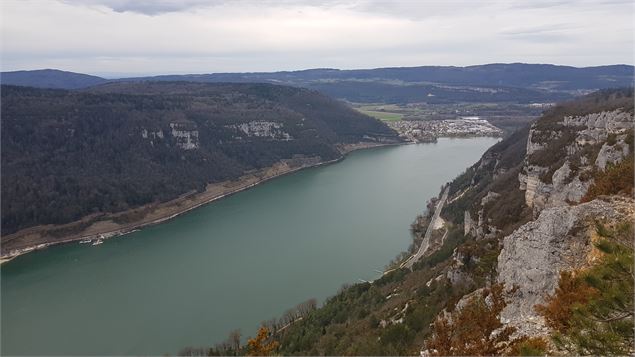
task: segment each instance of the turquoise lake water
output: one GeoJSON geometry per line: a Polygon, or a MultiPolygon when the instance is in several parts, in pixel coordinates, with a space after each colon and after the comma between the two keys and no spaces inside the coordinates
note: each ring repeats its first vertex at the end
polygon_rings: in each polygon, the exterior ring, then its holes
{"type": "Polygon", "coordinates": [[[493,138],[441,139],[436,143],[386,147],[353,152],[343,161],[327,166],[309,169],[286,176],[199,208],[168,222],[109,240],[98,246],[73,244],[56,247],[21,256],[1,267],[2,355],[149,355],[174,354],[184,347],[210,346],[226,338],[230,330],[241,328],[244,336],[253,335],[261,321],[280,316],[284,311],[309,298],[317,298],[320,302],[337,291],[342,284],[375,278],[387,263],[410,244],[409,226],[417,214],[423,211],[429,198],[438,194],[442,184],[452,179],[480,158],[483,152],[498,140],[493,138]]]}

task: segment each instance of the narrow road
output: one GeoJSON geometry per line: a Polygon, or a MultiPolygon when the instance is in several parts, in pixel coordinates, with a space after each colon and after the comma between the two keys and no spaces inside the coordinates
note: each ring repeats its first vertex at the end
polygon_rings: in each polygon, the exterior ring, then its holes
{"type": "Polygon", "coordinates": [[[428,250],[430,238],[434,229],[435,224],[439,217],[449,193],[449,187],[444,190],[444,191],[440,200],[437,204],[435,210],[434,214],[428,226],[425,234],[421,244],[417,252],[406,260],[405,262],[401,264],[401,268],[405,267],[409,269],[412,269],[413,264],[417,262],[424,254],[428,250]]]}

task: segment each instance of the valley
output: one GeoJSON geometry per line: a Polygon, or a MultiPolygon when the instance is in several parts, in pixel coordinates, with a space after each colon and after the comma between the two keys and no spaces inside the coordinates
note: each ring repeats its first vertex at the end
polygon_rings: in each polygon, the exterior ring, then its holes
{"type": "MultiPolygon", "coordinates": [[[[347,94],[350,79],[318,82],[336,86],[335,100],[313,89],[258,83],[237,83],[106,80],[71,75],[74,90],[3,86],[2,157],[2,238],[3,342],[3,354],[125,354],[240,355],[252,353],[227,326],[255,335],[260,321],[259,335],[281,354],[403,355],[498,354],[588,352],[571,330],[557,326],[579,322],[554,320],[540,312],[557,310],[565,298],[557,294],[573,279],[585,289],[597,289],[571,274],[600,274],[615,254],[621,259],[632,257],[632,248],[623,242],[632,216],[632,89],[602,90],[567,103],[552,103],[587,90],[549,90],[541,87],[506,89],[475,85],[433,85],[446,91],[424,96],[389,97],[395,85],[409,90],[421,85],[382,80],[360,81],[348,90],[382,89],[362,99],[347,94]],[[69,344],[53,329],[58,321],[68,321],[84,342],[69,344]],[[457,320],[479,333],[466,335],[453,325],[457,320]],[[569,340],[564,346],[555,338],[561,334],[569,340]],[[68,292],[76,292],[81,299],[69,299],[68,292]],[[114,343],[98,338],[112,335],[114,343]],[[173,303],[187,301],[187,309],[173,303]]],[[[613,351],[629,352],[627,335],[613,333],[613,351]]],[[[597,318],[593,305],[582,305],[587,319],[597,318]]],[[[591,295],[595,304],[608,304],[609,295],[591,295]]],[[[630,326],[629,319],[619,318],[619,326],[630,326]]],[[[633,288],[628,284],[618,286],[622,292],[633,288]]]]}
{"type": "Polygon", "coordinates": [[[390,146],[354,151],[337,163],[310,168],[286,175],[190,211],[171,220],[116,238],[109,239],[99,246],[75,243],[52,247],[20,256],[2,266],[2,355],[62,354],[66,355],[175,354],[187,346],[202,347],[223,340],[232,329],[241,329],[245,335],[254,335],[259,323],[282,315],[298,303],[314,298],[321,303],[345,283],[376,279],[386,263],[411,243],[408,226],[413,217],[425,210],[425,198],[433,196],[441,184],[459,173],[497,140],[493,138],[439,139],[437,143],[390,146]]]}
{"type": "Polygon", "coordinates": [[[288,328],[278,333],[278,322],[264,324],[284,354],[321,355],[556,355],[601,353],[626,354],[633,352],[633,279],[633,222],[635,215],[633,196],[633,89],[603,91],[552,107],[530,126],[516,132],[488,149],[479,161],[446,185],[428,204],[426,213],[417,217],[410,227],[414,241],[408,250],[395,258],[386,274],[370,282],[361,282],[342,290],[288,328]]]}
{"type": "Polygon", "coordinates": [[[212,0],[0,0],[0,356],[556,356],[635,356],[635,10],[632,0],[531,1],[295,0],[240,1],[212,0]]]}
{"type": "Polygon", "coordinates": [[[162,221],[217,198],[252,186],[268,179],[306,167],[340,160],[349,149],[401,143],[396,133],[381,122],[360,114],[343,104],[313,91],[265,84],[156,83],[109,83],[80,92],[3,86],[2,163],[4,169],[2,189],[2,257],[8,258],[34,249],[71,241],[117,235],[150,224],[162,221]]]}

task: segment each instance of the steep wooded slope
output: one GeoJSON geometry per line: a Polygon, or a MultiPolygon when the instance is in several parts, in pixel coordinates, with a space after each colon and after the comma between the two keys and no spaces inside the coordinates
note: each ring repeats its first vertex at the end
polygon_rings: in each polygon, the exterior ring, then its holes
{"type": "MultiPolygon", "coordinates": [[[[276,319],[266,323],[284,354],[427,355],[487,355],[537,353],[598,353],[604,348],[617,354],[633,354],[633,259],[632,224],[635,217],[635,202],[633,198],[633,90],[603,91],[551,109],[530,127],[516,133],[489,149],[477,163],[449,184],[449,199],[441,214],[445,221],[444,226],[433,233],[432,247],[411,270],[394,268],[377,280],[344,288],[320,308],[304,314],[287,328],[276,319]]],[[[431,223],[429,212],[413,223],[415,237],[431,223]]]]}

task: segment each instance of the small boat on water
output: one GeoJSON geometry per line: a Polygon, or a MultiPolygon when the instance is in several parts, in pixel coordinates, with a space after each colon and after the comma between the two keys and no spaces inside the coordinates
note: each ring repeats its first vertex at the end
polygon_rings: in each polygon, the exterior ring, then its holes
{"type": "Polygon", "coordinates": [[[89,243],[92,241],[89,239],[84,239],[86,240],[82,240],[78,243],[83,244],[89,243]]]}
{"type": "Polygon", "coordinates": [[[103,243],[103,240],[101,239],[99,239],[92,243],[93,246],[98,245],[103,243]]]}

